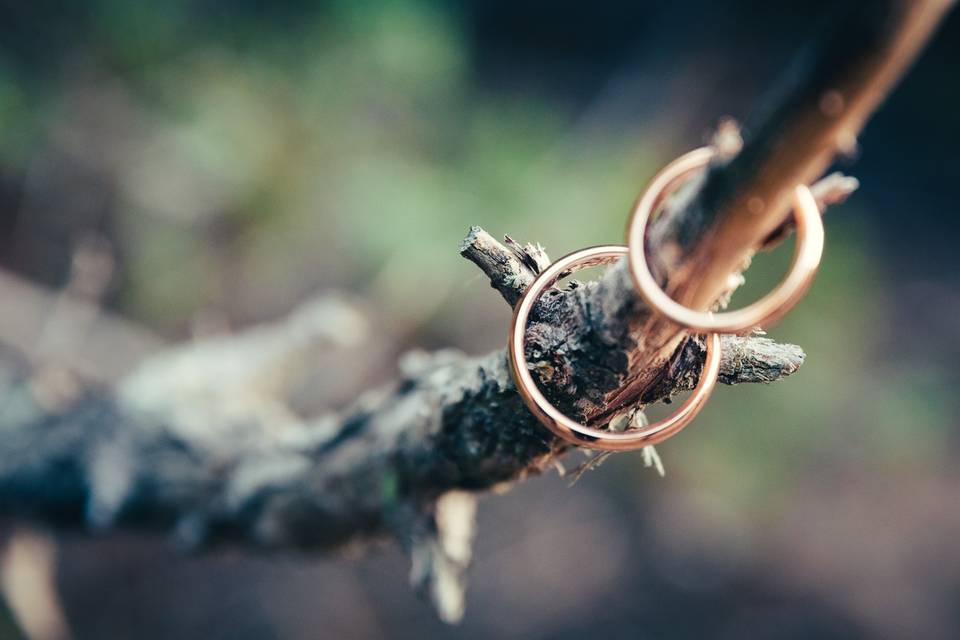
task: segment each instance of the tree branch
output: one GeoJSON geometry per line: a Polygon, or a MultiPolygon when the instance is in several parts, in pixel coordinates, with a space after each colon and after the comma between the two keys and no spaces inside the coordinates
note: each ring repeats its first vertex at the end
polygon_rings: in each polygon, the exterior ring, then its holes
{"type": "MultiPolygon", "coordinates": [[[[174,532],[180,542],[191,546],[227,543],[269,548],[325,549],[391,531],[404,541],[416,561],[412,579],[432,596],[446,618],[455,619],[462,604],[463,553],[449,557],[443,535],[469,537],[463,523],[440,525],[446,509],[469,514],[468,497],[436,501],[457,489],[483,490],[545,470],[565,447],[549,435],[524,409],[511,382],[503,350],[476,359],[453,351],[408,354],[400,361],[401,377],[395,385],[365,394],[344,413],[305,421],[290,413],[274,392],[276,376],[264,370],[282,371],[288,358],[296,362],[322,344],[335,349],[334,338],[356,313],[337,300],[307,305],[285,321],[163,352],[112,388],[90,389],[74,399],[45,389],[45,381],[27,377],[10,380],[0,390],[0,501],[5,516],[30,517],[49,523],[106,530],[131,528],[174,532]]],[[[730,384],[773,381],[796,371],[804,357],[799,348],[759,338],[730,338],[725,349],[721,378],[730,384]]],[[[553,311],[540,316],[557,331],[587,334],[592,330],[583,305],[592,286],[581,286],[559,294],[553,311]]],[[[700,353],[694,348],[663,395],[692,386],[699,370],[700,353]]],[[[496,251],[507,251],[481,230],[473,231],[496,251]]]]}

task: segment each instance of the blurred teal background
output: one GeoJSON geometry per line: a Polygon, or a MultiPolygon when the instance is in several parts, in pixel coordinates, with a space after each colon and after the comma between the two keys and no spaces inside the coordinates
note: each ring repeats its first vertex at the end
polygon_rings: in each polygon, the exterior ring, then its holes
{"type": "MultiPolygon", "coordinates": [[[[645,180],[665,161],[704,141],[721,115],[744,119],[829,8],[830,2],[543,2],[467,1],[276,2],[201,0],[14,3],[4,0],[0,39],[0,266],[44,288],[64,288],[80,248],[93,244],[111,256],[113,274],[100,296],[106,308],[169,341],[236,329],[282,315],[316,292],[340,290],[368,311],[383,336],[368,354],[341,364],[360,388],[390,379],[396,356],[411,348],[455,347],[478,354],[503,346],[509,310],[456,248],[470,225],[544,245],[554,258],[583,245],[621,241],[628,207],[645,180]]],[[[952,638],[960,634],[960,528],[957,366],[960,349],[956,144],[960,137],[960,22],[955,16],[861,138],[861,158],[840,167],[863,182],[849,203],[829,212],[826,260],[810,295],[771,335],[804,346],[808,360],[797,375],[775,386],[721,388],[694,428],[659,448],[667,471],[663,480],[633,455],[619,455],[571,489],[552,475],[482,503],[479,546],[465,621],[460,628],[445,628],[409,591],[400,552],[388,549],[366,558],[186,558],[157,541],[64,539],[57,577],[70,630],[78,638],[292,638],[463,637],[574,638],[587,633],[612,638],[952,638]],[[595,541],[604,541],[606,553],[586,555],[595,541]]],[[[756,260],[737,303],[758,296],[780,278],[790,253],[786,247],[756,260]]],[[[0,332],[0,343],[29,353],[33,346],[0,332]]],[[[341,393],[322,408],[335,410],[352,396],[341,393]]],[[[5,314],[18,314],[18,300],[4,296],[5,314]]]]}

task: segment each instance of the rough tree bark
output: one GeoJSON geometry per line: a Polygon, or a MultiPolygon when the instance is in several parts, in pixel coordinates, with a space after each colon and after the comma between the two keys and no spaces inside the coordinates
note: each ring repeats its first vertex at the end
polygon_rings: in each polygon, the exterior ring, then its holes
{"type": "MultiPolygon", "coordinates": [[[[190,546],[224,543],[319,550],[392,532],[411,551],[414,583],[428,592],[444,619],[456,620],[463,610],[463,573],[469,562],[474,493],[547,469],[566,448],[527,414],[510,381],[504,350],[477,358],[454,352],[410,353],[402,359],[397,383],[363,394],[349,411],[312,420],[298,419],[270,387],[291,371],[289,364],[330,346],[359,320],[339,301],[325,301],[304,307],[284,321],[241,334],[161,352],[114,386],[53,391],[28,373],[0,380],[0,511],[8,517],[32,517],[46,523],[103,530],[137,528],[172,532],[190,546]]],[[[861,125],[923,45],[950,3],[945,0],[881,0],[846,4],[786,78],[788,82],[755,124],[742,150],[728,128],[718,139],[722,159],[667,207],[651,228],[648,254],[658,276],[674,297],[700,309],[723,303],[755,249],[781,238],[790,189],[798,182],[814,182],[838,151],[851,151],[861,125]]],[[[558,288],[545,296],[528,331],[528,356],[552,401],[590,423],[633,420],[637,408],[693,386],[704,356],[698,341],[650,313],[634,294],[624,264],[617,264],[599,282],[558,288]]],[[[548,259],[539,247],[501,244],[476,227],[461,244],[461,253],[480,267],[511,305],[548,259]]],[[[796,371],[804,357],[800,348],[753,336],[724,338],[721,380],[729,384],[776,381],[796,371]]],[[[843,199],[857,186],[852,179],[832,176],[816,186],[824,205],[843,199]]]]}

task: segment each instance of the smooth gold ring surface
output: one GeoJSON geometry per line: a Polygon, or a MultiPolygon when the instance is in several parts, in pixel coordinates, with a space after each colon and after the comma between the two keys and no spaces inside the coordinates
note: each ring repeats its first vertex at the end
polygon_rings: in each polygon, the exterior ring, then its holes
{"type": "Polygon", "coordinates": [[[639,429],[615,432],[589,427],[569,418],[548,401],[536,384],[529,370],[525,352],[525,332],[530,313],[540,296],[562,276],[586,268],[610,263],[627,254],[627,247],[619,245],[603,245],[578,250],[556,261],[541,273],[527,289],[516,305],[511,325],[508,348],[511,371],[519,393],[529,410],[555,435],[570,443],[597,450],[618,451],[630,450],[659,443],[676,434],[692,421],[709,398],[717,381],[720,362],[720,337],[713,332],[706,340],[706,359],[697,385],[691,394],[671,416],[639,429]]]}
{"type": "Polygon", "coordinates": [[[796,242],[793,260],[788,274],[781,283],[763,298],[741,309],[719,313],[695,310],[678,303],[665,293],[650,271],[645,252],[645,234],[650,220],[666,199],[687,179],[709,164],[715,152],[706,147],[689,152],[669,164],[654,177],[635,205],[631,215],[627,233],[630,272],[639,294],[653,310],[679,325],[698,332],[743,333],[758,327],[767,327],[781,318],[797,304],[808,288],[817,270],[823,253],[824,233],[819,207],[808,187],[799,184],[794,190],[793,211],[796,223],[796,242]]]}

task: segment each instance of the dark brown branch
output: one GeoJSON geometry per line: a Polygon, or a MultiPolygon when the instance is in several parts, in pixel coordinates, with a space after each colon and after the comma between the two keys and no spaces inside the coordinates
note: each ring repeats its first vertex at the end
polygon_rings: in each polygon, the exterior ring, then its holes
{"type": "MultiPolygon", "coordinates": [[[[739,281],[730,277],[742,269],[756,249],[777,239],[788,210],[791,191],[797,183],[814,183],[838,153],[850,153],[864,123],[920,51],[952,2],[945,0],[877,0],[873,2],[846,2],[835,10],[828,27],[797,59],[776,92],[746,127],[748,134],[742,152],[713,165],[701,183],[675,199],[652,225],[648,237],[648,258],[666,290],[676,299],[694,308],[707,308],[723,302],[739,281]]],[[[649,313],[635,296],[624,264],[607,273],[596,302],[606,318],[630,318],[626,334],[605,334],[606,339],[631,348],[624,368],[617,372],[623,381],[596,403],[584,409],[584,415],[598,422],[627,405],[649,399],[650,390],[661,386],[660,376],[685,337],[685,332],[649,313]]]]}

